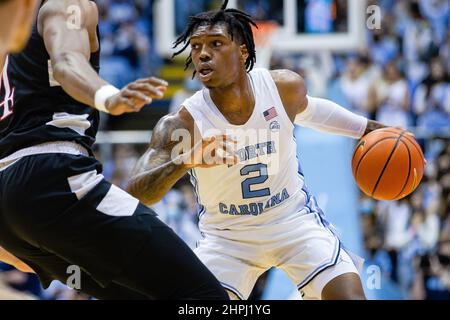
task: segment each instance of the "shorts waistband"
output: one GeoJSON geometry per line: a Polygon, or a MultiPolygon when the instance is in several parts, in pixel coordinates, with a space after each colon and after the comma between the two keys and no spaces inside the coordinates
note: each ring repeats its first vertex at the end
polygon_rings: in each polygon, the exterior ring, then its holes
{"type": "Polygon", "coordinates": [[[0,171],[5,169],[19,160],[24,157],[35,155],[54,153],[59,153],[75,155],[80,155],[89,156],[89,153],[87,149],[76,143],[68,141],[58,141],[56,142],[51,142],[29,147],[19,150],[15,152],[9,156],[0,160],[0,171]]]}

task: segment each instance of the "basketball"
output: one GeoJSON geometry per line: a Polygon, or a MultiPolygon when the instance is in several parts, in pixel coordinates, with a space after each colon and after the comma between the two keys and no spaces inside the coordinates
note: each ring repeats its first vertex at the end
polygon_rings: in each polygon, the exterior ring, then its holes
{"type": "Polygon", "coordinates": [[[354,153],[352,161],[352,170],[355,181],[361,190],[367,195],[377,200],[393,201],[402,199],[414,192],[419,185],[423,177],[425,160],[422,150],[412,134],[407,131],[394,128],[384,128],[372,132],[362,138],[354,153]]]}

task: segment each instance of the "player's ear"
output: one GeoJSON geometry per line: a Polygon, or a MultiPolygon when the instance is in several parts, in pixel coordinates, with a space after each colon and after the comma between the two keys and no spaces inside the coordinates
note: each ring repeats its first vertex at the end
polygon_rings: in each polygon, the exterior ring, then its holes
{"type": "Polygon", "coordinates": [[[245,44],[243,44],[240,46],[241,56],[241,60],[243,61],[244,65],[245,63],[249,57],[249,55],[247,47],[245,44]]]}

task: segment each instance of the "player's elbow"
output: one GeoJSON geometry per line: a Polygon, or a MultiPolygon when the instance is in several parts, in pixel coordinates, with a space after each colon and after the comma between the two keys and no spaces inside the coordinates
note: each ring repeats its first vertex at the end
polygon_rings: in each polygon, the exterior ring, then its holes
{"type": "Polygon", "coordinates": [[[67,77],[68,71],[68,67],[70,63],[71,57],[70,58],[70,53],[64,53],[59,55],[58,56],[58,57],[52,60],[53,78],[60,83],[63,83],[64,81],[67,77]]]}
{"type": "Polygon", "coordinates": [[[75,72],[78,59],[77,54],[72,52],[63,52],[52,58],[53,77],[56,81],[62,85],[71,79],[71,75],[75,72]]]}

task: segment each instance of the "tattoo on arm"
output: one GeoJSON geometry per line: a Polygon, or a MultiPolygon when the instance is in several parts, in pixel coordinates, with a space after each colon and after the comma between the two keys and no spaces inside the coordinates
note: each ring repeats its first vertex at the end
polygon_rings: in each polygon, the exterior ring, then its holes
{"type": "Polygon", "coordinates": [[[187,173],[188,169],[185,165],[174,160],[173,149],[179,142],[172,139],[172,134],[175,130],[185,128],[184,122],[176,116],[169,116],[162,119],[155,128],[153,136],[148,150],[138,162],[133,172],[132,177],[127,188],[128,192],[139,199],[143,203],[149,205],[160,201],[167,192],[172,188],[175,183],[187,173]]]}

